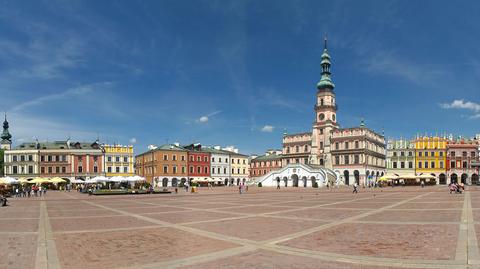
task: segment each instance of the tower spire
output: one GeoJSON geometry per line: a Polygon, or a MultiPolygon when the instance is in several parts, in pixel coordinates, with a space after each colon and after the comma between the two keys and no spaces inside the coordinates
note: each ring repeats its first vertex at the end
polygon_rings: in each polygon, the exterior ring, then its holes
{"type": "Polygon", "coordinates": [[[10,133],[9,132],[9,124],[7,120],[7,116],[5,111],[5,119],[3,123],[3,131],[0,137],[1,139],[1,148],[4,149],[10,149],[12,143],[11,139],[12,137],[10,133]]]}
{"type": "Polygon", "coordinates": [[[322,89],[326,89],[333,90],[335,86],[331,78],[330,65],[331,67],[331,59],[327,49],[327,36],[325,33],[324,42],[324,48],[323,52],[321,56],[321,78],[320,80],[317,84],[317,89],[321,90],[322,89]]]}

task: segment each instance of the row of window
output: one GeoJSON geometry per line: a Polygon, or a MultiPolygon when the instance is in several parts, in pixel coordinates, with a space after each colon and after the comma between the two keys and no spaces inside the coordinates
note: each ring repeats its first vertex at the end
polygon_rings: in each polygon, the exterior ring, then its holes
{"type": "MultiPolygon", "coordinates": [[[[398,165],[398,163],[400,164],[400,168],[402,168],[402,169],[406,168],[405,165],[407,163],[403,162],[394,162],[392,164],[394,169],[395,168],[399,168],[398,165]]],[[[413,162],[408,162],[408,168],[413,169],[413,162]]]]}
{"type": "MultiPolygon", "coordinates": [[[[344,150],[353,149],[359,149],[361,145],[360,146],[360,141],[356,141],[350,142],[352,141],[347,141],[342,143],[340,142],[335,142],[335,150],[340,150],[340,149],[344,150]]],[[[369,142],[365,142],[366,147],[364,148],[377,152],[384,152],[384,148],[383,147],[379,147],[377,144],[369,142]]]]}
{"type": "Polygon", "coordinates": [[[252,162],[251,167],[267,167],[274,166],[278,167],[280,165],[280,161],[276,160],[278,161],[268,161],[256,162],[252,162]]]}
{"type": "MultiPolygon", "coordinates": [[[[427,157],[429,156],[429,152],[427,151],[423,152],[419,151],[417,153],[418,157],[422,157],[423,156],[427,157]]],[[[443,157],[444,156],[443,151],[440,151],[439,153],[439,157],[443,157]]],[[[435,156],[435,152],[433,151],[431,151],[430,154],[431,157],[434,157],[435,156]]]]}
{"type": "MultiPolygon", "coordinates": [[[[309,152],[309,147],[308,145],[304,145],[303,148],[303,153],[308,152],[309,152]]],[[[294,149],[295,149],[295,153],[299,153],[300,151],[300,146],[296,145],[294,149]]],[[[292,148],[287,146],[286,149],[286,153],[289,154],[290,152],[290,148],[292,148]]]]}
{"type": "MultiPolygon", "coordinates": [[[[115,167],[115,173],[120,173],[121,169],[121,167],[115,167]]],[[[107,167],[107,171],[108,173],[112,173],[113,170],[112,167],[108,166],[110,167],[107,167]]],[[[128,167],[123,167],[123,173],[128,173],[128,167]]]]}
{"type": "Polygon", "coordinates": [[[23,162],[28,161],[33,161],[33,155],[12,155],[12,161],[15,162],[19,161],[23,162]]]}
{"type": "MultiPolygon", "coordinates": [[[[115,156],[115,162],[120,162],[120,160],[123,159],[123,162],[126,162],[124,163],[128,162],[128,156],[125,156],[122,158],[119,156],[115,156]]],[[[108,156],[107,158],[107,162],[112,162],[113,159],[112,156],[108,156]]]]}
{"type": "MultiPolygon", "coordinates": [[[[237,159],[232,158],[231,161],[232,164],[234,164],[236,159],[237,165],[241,163],[241,159],[237,159]]],[[[242,159],[242,162],[245,166],[247,163],[246,159],[242,159]]],[[[222,158],[218,158],[218,162],[220,163],[222,162],[222,158]]],[[[212,157],[212,162],[215,162],[215,157],[212,157]]],[[[228,158],[225,158],[225,163],[228,163],[228,158]]]]}
{"type": "Polygon", "coordinates": [[[56,173],[66,173],[66,167],[64,166],[60,167],[56,166],[58,167],[48,167],[46,170],[46,167],[41,167],[41,173],[44,174],[45,174],[47,170],[49,174],[56,173]]]}
{"type": "MultiPolygon", "coordinates": [[[[308,164],[309,163],[308,158],[309,157],[305,157],[303,160],[304,165],[305,164],[308,164]]],[[[295,163],[300,163],[300,158],[296,158],[294,159],[295,163]]],[[[286,161],[287,165],[291,163],[290,159],[286,159],[286,161]]]]}
{"type": "MultiPolygon", "coordinates": [[[[451,161],[450,163],[450,167],[453,169],[454,168],[460,168],[460,166],[456,167],[456,163],[455,161],[451,161]]],[[[467,161],[463,161],[462,164],[462,168],[469,168],[468,163],[467,161]]]]}
{"type": "Polygon", "coordinates": [[[42,155],[40,156],[41,162],[66,162],[67,160],[67,156],[65,155],[42,155]]]}
{"type": "MultiPolygon", "coordinates": [[[[476,157],[476,153],[475,151],[471,151],[470,153],[470,157],[474,158],[476,157]]],[[[464,158],[468,157],[468,155],[467,151],[463,151],[462,153],[462,157],[466,157],[464,158]]],[[[451,157],[455,157],[455,151],[451,151],[450,154],[451,157]]]]}
{"type": "Polygon", "coordinates": [[[256,169],[252,170],[253,177],[254,176],[259,176],[267,174],[267,170],[263,169],[264,170],[258,169],[259,170],[256,169]]]}
{"type": "MultiPolygon", "coordinates": [[[[413,156],[413,152],[411,151],[409,151],[408,154],[408,156],[412,157],[413,156]]],[[[400,156],[403,156],[401,157],[405,156],[405,152],[403,151],[401,151],[400,154],[400,156]]],[[[397,156],[397,152],[395,150],[393,153],[394,158],[395,157],[397,156]]]]}
{"type": "MultiPolygon", "coordinates": [[[[358,154],[354,154],[356,155],[353,155],[353,159],[350,159],[351,155],[344,155],[343,158],[343,164],[342,161],[339,155],[335,156],[335,165],[343,165],[356,164],[360,164],[360,157],[358,154]]],[[[366,164],[376,165],[377,166],[383,166],[384,164],[384,160],[376,157],[367,155],[367,160],[366,164]]]]}
{"type": "MultiPolygon", "coordinates": [[[[357,153],[355,156],[354,154],[353,162],[352,164],[359,164],[360,162],[359,156],[357,153]]],[[[343,164],[351,164],[350,162],[350,160],[349,155],[345,155],[343,159],[343,164]]],[[[335,164],[339,165],[341,164],[340,157],[341,156],[335,156],[335,164]]]]}
{"type": "MultiPolygon", "coordinates": [[[[27,174],[27,170],[29,175],[34,173],[34,167],[32,166],[28,166],[26,171],[25,166],[12,166],[12,174],[27,174]]],[[[9,173],[8,168],[9,167],[6,167],[7,171],[6,170],[7,175],[9,173]]]]}
{"type": "MultiPolygon", "coordinates": [[[[429,168],[429,163],[428,161],[424,161],[426,162],[423,162],[424,166],[423,167],[425,169],[431,168],[434,169],[436,168],[435,162],[434,161],[430,162],[430,167],[429,168]]],[[[439,163],[439,168],[444,168],[444,163],[445,162],[441,161],[439,163]]],[[[418,162],[418,168],[422,168],[422,164],[422,162],[418,162]]]]}
{"type": "MultiPolygon", "coordinates": [[[[211,173],[214,174],[221,174],[222,169],[220,167],[214,168],[216,167],[212,167],[211,173]]],[[[242,174],[239,172],[243,171],[243,174],[246,174],[246,170],[245,168],[243,169],[237,168],[237,174],[242,174]]],[[[227,174],[227,168],[223,168],[223,174],[227,174]]],[[[235,174],[235,170],[233,167],[231,170],[232,175],[233,174],[235,174]]]]}

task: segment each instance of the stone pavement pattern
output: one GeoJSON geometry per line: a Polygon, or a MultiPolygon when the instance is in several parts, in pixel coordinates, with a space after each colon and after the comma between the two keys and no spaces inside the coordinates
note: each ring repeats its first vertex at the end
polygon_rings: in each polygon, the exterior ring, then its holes
{"type": "Polygon", "coordinates": [[[49,192],[45,198],[11,198],[9,207],[0,208],[0,268],[65,268],[116,268],[135,269],[158,268],[407,268],[480,268],[478,241],[480,237],[480,190],[473,186],[463,195],[448,194],[446,187],[363,189],[355,196],[348,188],[331,190],[295,188],[252,188],[245,194],[239,196],[237,188],[224,187],[211,190],[203,189],[197,194],[184,193],[165,195],[114,196],[93,197],[73,192],[49,192]]]}

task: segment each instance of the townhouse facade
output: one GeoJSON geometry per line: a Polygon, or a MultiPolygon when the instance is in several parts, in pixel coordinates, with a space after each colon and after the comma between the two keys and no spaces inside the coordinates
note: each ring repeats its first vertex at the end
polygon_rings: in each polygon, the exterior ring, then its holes
{"type": "Polygon", "coordinates": [[[430,175],[435,177],[436,184],[447,184],[447,176],[446,157],[447,139],[445,138],[436,136],[432,137],[425,136],[423,137],[418,137],[415,139],[416,159],[416,175],[430,175]]]}
{"type": "Polygon", "coordinates": [[[134,175],[134,153],[132,145],[116,145],[118,144],[111,145],[105,144],[101,146],[105,152],[105,163],[104,165],[107,178],[108,177],[121,176],[126,177],[134,175]]]}
{"type": "Polygon", "coordinates": [[[233,148],[222,148],[218,146],[210,147],[204,147],[199,143],[187,145],[181,145],[177,143],[160,146],[140,154],[136,156],[135,161],[136,174],[140,175],[157,186],[168,187],[184,186],[186,184],[192,184],[192,181],[208,182],[218,185],[233,185],[248,181],[249,175],[249,167],[248,156],[238,153],[238,150],[233,148]]]}
{"type": "Polygon", "coordinates": [[[136,174],[146,178],[147,181],[163,187],[172,186],[182,186],[187,182],[188,176],[187,168],[188,166],[188,151],[178,145],[172,144],[166,144],[148,151],[140,154],[135,157],[136,174]]]}
{"type": "Polygon", "coordinates": [[[415,162],[416,164],[415,155],[415,144],[413,141],[406,139],[401,139],[395,140],[390,138],[387,143],[387,174],[390,175],[396,176],[415,175],[415,162]]]}
{"type": "Polygon", "coordinates": [[[98,141],[91,143],[67,141],[39,142],[23,143],[12,149],[6,150],[4,155],[5,169],[5,175],[21,179],[30,180],[36,177],[59,177],[67,180],[80,179],[84,180],[98,176],[104,176],[104,152],[98,141]]]}
{"type": "Polygon", "coordinates": [[[363,121],[358,128],[352,128],[338,129],[333,132],[331,140],[332,147],[331,152],[333,160],[333,170],[338,174],[340,174],[341,184],[349,185],[355,182],[358,185],[372,185],[377,179],[385,174],[386,157],[385,140],[383,136],[365,127],[363,121]]]}
{"type": "Polygon", "coordinates": [[[449,182],[460,182],[466,184],[478,184],[478,170],[474,166],[478,159],[478,141],[473,140],[461,139],[456,140],[448,140],[447,143],[446,164],[447,166],[447,177],[449,180],[449,182]]]}
{"type": "Polygon", "coordinates": [[[283,167],[282,163],[283,159],[282,151],[278,150],[268,150],[264,155],[260,156],[254,156],[250,161],[250,177],[254,178],[264,176],[273,171],[279,170],[283,167]]]}

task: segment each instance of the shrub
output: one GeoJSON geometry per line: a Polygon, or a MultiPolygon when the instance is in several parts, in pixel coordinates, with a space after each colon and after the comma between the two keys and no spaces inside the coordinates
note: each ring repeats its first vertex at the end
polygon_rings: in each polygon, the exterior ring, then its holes
{"type": "Polygon", "coordinates": [[[258,187],[262,187],[262,183],[260,181],[258,184],[258,187]]]}
{"type": "Polygon", "coordinates": [[[314,181],[313,188],[318,188],[318,184],[319,183],[315,182],[314,181]]]}

